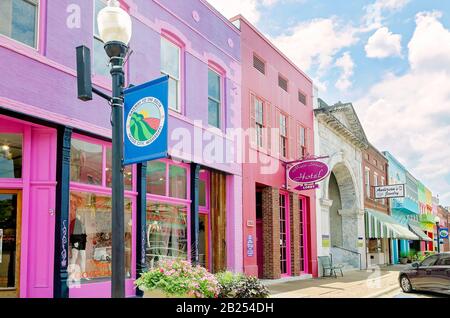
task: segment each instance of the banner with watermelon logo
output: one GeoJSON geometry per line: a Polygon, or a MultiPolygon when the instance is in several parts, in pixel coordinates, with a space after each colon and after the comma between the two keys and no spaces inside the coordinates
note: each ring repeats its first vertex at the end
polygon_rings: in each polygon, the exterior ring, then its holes
{"type": "Polygon", "coordinates": [[[156,80],[137,86],[128,89],[124,91],[124,138],[124,164],[126,165],[159,159],[167,157],[168,139],[168,77],[165,76],[156,80]]]}

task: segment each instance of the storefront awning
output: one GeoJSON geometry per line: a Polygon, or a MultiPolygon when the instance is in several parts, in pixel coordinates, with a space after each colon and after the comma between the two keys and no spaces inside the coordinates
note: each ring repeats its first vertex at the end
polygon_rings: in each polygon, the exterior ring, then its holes
{"type": "Polygon", "coordinates": [[[425,234],[420,225],[419,222],[412,220],[411,219],[408,223],[410,230],[414,233],[419,237],[421,241],[429,241],[427,242],[433,241],[432,239],[425,234]]]}
{"type": "Polygon", "coordinates": [[[398,222],[392,217],[386,214],[369,209],[366,209],[366,215],[365,219],[366,229],[366,238],[391,238],[395,239],[416,240],[420,240],[418,236],[412,232],[405,226],[402,225],[398,222]]]}

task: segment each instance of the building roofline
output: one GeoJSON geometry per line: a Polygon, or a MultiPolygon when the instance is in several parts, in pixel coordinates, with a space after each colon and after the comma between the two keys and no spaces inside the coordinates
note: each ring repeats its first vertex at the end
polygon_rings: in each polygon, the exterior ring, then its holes
{"type": "Polygon", "coordinates": [[[388,162],[386,163],[389,163],[389,161],[383,153],[376,148],[378,147],[376,147],[369,141],[368,140],[368,144],[371,149],[376,150],[374,151],[378,153],[377,154],[384,158],[386,158],[384,159],[388,162]]]}
{"type": "Polygon", "coordinates": [[[229,20],[215,8],[206,0],[199,0],[201,3],[211,11],[219,18],[228,26],[235,32],[239,35],[241,33],[239,29],[233,24],[231,20],[229,20]]]}
{"type": "Polygon", "coordinates": [[[247,25],[264,41],[275,51],[285,60],[299,73],[307,80],[313,85],[314,85],[313,80],[303,71],[285,54],[276,46],[260,31],[241,14],[239,14],[230,19],[231,23],[232,23],[238,20],[242,21],[247,25]]]}

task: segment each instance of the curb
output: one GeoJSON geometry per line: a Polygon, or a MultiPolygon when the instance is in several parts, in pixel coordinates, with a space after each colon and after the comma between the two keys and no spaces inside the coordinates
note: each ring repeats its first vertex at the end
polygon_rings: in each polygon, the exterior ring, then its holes
{"type": "Polygon", "coordinates": [[[381,296],[389,293],[395,291],[395,290],[400,288],[400,287],[395,285],[382,291],[366,296],[362,297],[363,298],[377,298],[381,296]]]}

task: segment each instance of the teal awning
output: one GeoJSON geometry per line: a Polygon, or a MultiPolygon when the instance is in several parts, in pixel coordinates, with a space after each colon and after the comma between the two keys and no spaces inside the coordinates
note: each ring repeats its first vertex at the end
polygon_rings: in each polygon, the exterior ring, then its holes
{"type": "Polygon", "coordinates": [[[405,226],[401,224],[392,217],[386,214],[369,209],[365,209],[366,213],[365,217],[366,233],[366,238],[391,238],[395,239],[416,240],[420,240],[418,236],[412,232],[405,226]]]}
{"type": "Polygon", "coordinates": [[[419,222],[413,220],[409,220],[408,225],[411,231],[417,235],[420,239],[422,241],[427,241],[429,242],[434,241],[429,237],[428,237],[422,229],[419,223],[419,222]]]}

